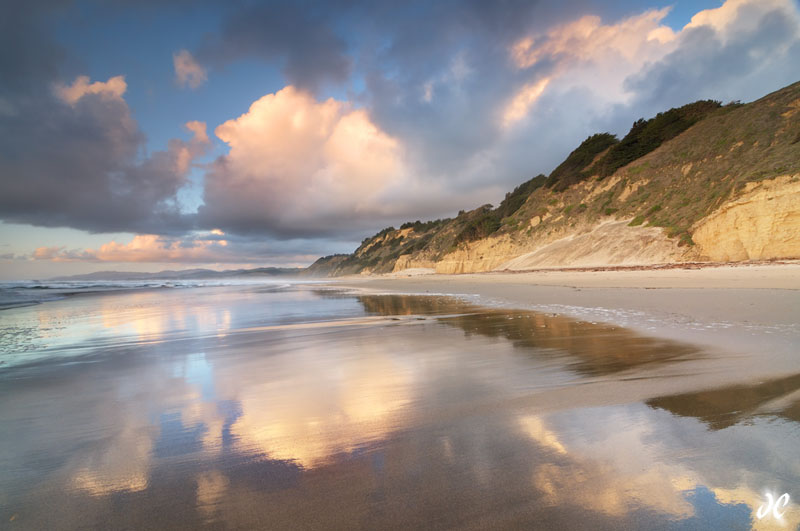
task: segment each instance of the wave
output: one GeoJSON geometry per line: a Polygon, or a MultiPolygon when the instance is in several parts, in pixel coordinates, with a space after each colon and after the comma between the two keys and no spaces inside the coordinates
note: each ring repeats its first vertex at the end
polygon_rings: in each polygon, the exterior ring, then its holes
{"type": "Polygon", "coordinates": [[[63,299],[67,297],[84,294],[97,294],[107,292],[126,291],[150,289],[174,289],[204,287],[243,286],[258,286],[261,290],[276,291],[289,289],[295,284],[313,283],[310,281],[300,281],[292,282],[263,279],[219,279],[165,280],[150,279],[146,280],[82,281],[40,281],[36,280],[26,281],[0,282],[0,310],[28,306],[63,299]]]}

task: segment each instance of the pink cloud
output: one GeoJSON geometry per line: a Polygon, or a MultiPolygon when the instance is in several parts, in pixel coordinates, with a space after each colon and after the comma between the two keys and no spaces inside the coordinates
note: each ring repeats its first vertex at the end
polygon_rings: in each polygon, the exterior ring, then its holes
{"type": "Polygon", "coordinates": [[[403,159],[403,149],[400,143],[376,126],[365,111],[333,99],[318,102],[313,96],[288,85],[278,92],[264,96],[252,104],[248,112],[217,127],[214,133],[229,146],[229,153],[218,160],[214,170],[206,176],[204,212],[214,225],[223,225],[228,218],[247,219],[254,223],[281,226],[306,226],[324,220],[380,211],[390,202],[383,199],[386,192],[407,182],[407,172],[403,159]]]}
{"type": "MultiPolygon", "coordinates": [[[[119,243],[112,241],[99,247],[99,249],[67,250],[63,247],[39,247],[32,253],[33,260],[66,261],[120,262],[145,262],[152,263],[175,262],[196,262],[211,263],[231,260],[231,256],[223,251],[228,245],[228,241],[223,239],[210,240],[201,238],[179,240],[153,235],[143,234],[135,236],[129,243],[119,243]]],[[[221,236],[215,232],[215,236],[221,236]]]]}
{"type": "Polygon", "coordinates": [[[175,72],[175,79],[179,86],[187,86],[194,90],[207,81],[207,71],[197,62],[189,51],[185,50],[181,50],[173,54],[173,64],[175,72]]]}
{"type": "Polygon", "coordinates": [[[78,76],[71,85],[57,85],[55,89],[57,95],[64,101],[73,105],[83,97],[88,94],[98,94],[105,98],[121,100],[127,89],[127,85],[124,76],[116,76],[111,78],[105,82],[97,81],[89,83],[90,78],[87,76],[78,76]]]}

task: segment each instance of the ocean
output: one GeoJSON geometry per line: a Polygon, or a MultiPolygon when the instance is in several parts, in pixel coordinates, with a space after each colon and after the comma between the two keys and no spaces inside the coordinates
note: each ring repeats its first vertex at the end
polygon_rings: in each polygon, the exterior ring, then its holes
{"type": "Polygon", "coordinates": [[[691,382],[718,354],[692,344],[644,335],[618,326],[574,320],[556,314],[485,307],[477,299],[356,292],[328,283],[251,279],[215,281],[3,283],[0,316],[0,525],[13,529],[407,529],[411,528],[740,529],[777,525],[795,529],[800,521],[795,499],[799,491],[800,375],[715,388],[676,391],[676,382],[691,382]]]}

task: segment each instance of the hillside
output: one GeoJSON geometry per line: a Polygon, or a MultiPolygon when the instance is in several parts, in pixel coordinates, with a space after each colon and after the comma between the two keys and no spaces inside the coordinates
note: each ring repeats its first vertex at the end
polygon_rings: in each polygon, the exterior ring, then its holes
{"type": "Polygon", "coordinates": [[[800,258],[800,83],[796,83],[749,104],[700,101],[635,122],[627,135],[620,140],[606,132],[586,138],[549,176],[539,175],[516,187],[496,208],[487,204],[449,219],[407,223],[398,228],[390,227],[365,240],[352,254],[323,257],[308,269],[318,275],[390,273],[416,268],[452,273],[578,266],[630,265],[700,261],[732,261],[800,258]]]}

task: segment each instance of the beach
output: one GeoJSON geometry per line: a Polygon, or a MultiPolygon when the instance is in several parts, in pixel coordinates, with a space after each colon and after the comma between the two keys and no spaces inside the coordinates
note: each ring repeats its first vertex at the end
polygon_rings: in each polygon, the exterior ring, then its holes
{"type": "Polygon", "coordinates": [[[222,528],[355,529],[558,527],[576,529],[796,528],[800,521],[796,444],[800,410],[795,266],[724,273],[714,284],[697,276],[648,278],[651,272],[541,273],[295,281],[289,280],[172,286],[168,283],[77,293],[75,285],[40,303],[0,310],[0,515],[9,529],[218,529],[222,528]],[[756,516],[767,492],[792,496],[779,521],[756,516]],[[743,338],[762,344],[762,351],[750,350],[743,338]]]}
{"type": "Polygon", "coordinates": [[[351,277],[336,281],[335,285],[348,287],[368,293],[441,294],[456,296],[497,307],[535,310],[596,322],[603,322],[628,327],[649,335],[685,341],[739,355],[736,363],[719,369],[733,380],[750,376],[779,376],[800,370],[800,261],[775,264],[722,264],[706,266],[676,264],[668,267],[554,269],[515,273],[493,273],[450,275],[396,273],[392,275],[372,277],[351,277]]]}

